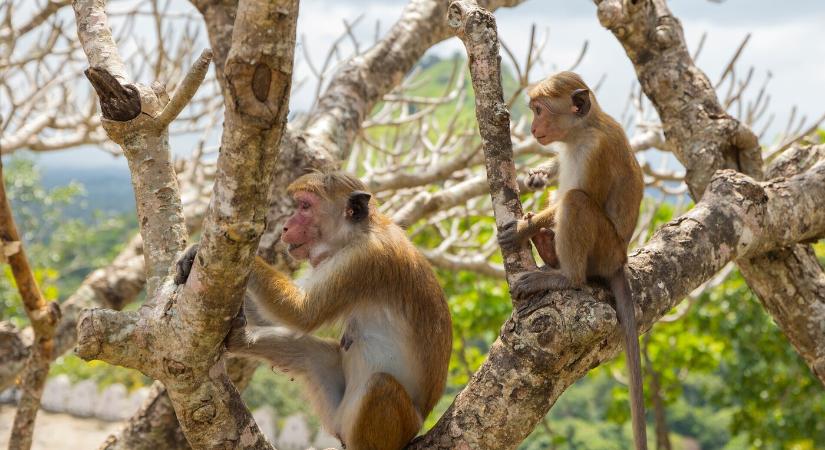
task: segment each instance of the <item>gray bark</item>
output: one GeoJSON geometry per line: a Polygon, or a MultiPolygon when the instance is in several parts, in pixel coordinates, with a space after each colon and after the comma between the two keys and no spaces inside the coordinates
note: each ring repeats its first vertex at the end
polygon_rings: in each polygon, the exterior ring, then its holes
{"type": "MultiPolygon", "coordinates": [[[[449,8],[447,21],[464,44],[467,51],[472,82],[475,93],[476,113],[485,159],[488,186],[491,196],[497,230],[506,224],[522,218],[523,213],[516,179],[510,128],[510,115],[503,97],[498,39],[494,15],[482,8],[474,1],[453,1],[449,8]]],[[[530,246],[523,246],[517,250],[501,249],[508,282],[512,282],[516,276],[522,272],[536,268],[530,246]]]]}

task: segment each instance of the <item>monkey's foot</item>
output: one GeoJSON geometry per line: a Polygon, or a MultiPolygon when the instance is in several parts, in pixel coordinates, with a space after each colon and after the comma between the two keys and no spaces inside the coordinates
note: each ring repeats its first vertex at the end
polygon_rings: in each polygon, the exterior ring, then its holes
{"type": "Polygon", "coordinates": [[[231,329],[224,340],[224,344],[227,352],[236,354],[240,354],[244,350],[248,348],[250,341],[246,328],[247,321],[246,320],[243,307],[242,306],[235,318],[233,318],[231,325],[231,329]]]}
{"type": "Polygon", "coordinates": [[[549,177],[545,170],[530,169],[527,173],[526,182],[527,186],[532,189],[537,190],[545,188],[548,184],[549,177]]]}
{"type": "Polygon", "coordinates": [[[199,248],[199,244],[193,244],[186,249],[181,257],[176,263],[175,285],[180,285],[185,284],[191,271],[194,261],[194,260],[199,248]]]}
{"type": "Polygon", "coordinates": [[[538,293],[547,291],[568,289],[573,287],[569,280],[557,270],[541,270],[523,273],[518,279],[514,281],[511,287],[512,294],[515,299],[522,300],[526,299],[538,293]]]}
{"type": "Polygon", "coordinates": [[[514,220],[503,225],[498,233],[498,241],[501,248],[513,248],[520,245],[522,238],[518,232],[518,221],[514,220]]]}

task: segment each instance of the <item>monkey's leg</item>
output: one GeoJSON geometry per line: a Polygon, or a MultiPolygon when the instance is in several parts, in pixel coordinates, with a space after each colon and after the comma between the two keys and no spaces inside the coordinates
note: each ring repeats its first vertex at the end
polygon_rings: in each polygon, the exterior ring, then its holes
{"type": "Polygon", "coordinates": [[[575,189],[567,192],[562,199],[557,209],[555,236],[555,254],[559,263],[559,270],[536,271],[523,274],[512,286],[513,296],[521,300],[542,292],[582,287],[585,283],[588,276],[611,276],[624,261],[624,249],[612,224],[599,205],[595,202],[582,190],[575,189]]]}
{"type": "Polygon", "coordinates": [[[347,450],[385,450],[400,449],[414,437],[420,428],[422,421],[412,402],[411,398],[401,384],[390,374],[381,372],[373,374],[367,382],[366,393],[361,402],[356,419],[346,439],[347,450]]]}
{"type": "Polygon", "coordinates": [[[542,228],[532,238],[533,244],[541,258],[548,268],[559,269],[559,261],[555,249],[555,234],[552,229],[542,228]]]}
{"type": "Polygon", "coordinates": [[[261,327],[236,330],[232,331],[226,342],[228,351],[235,355],[242,355],[262,359],[290,375],[296,375],[304,382],[309,399],[325,427],[329,432],[334,432],[334,415],[340,404],[345,391],[345,381],[338,342],[307,335],[296,335],[287,329],[278,327],[261,327]]]}
{"type": "Polygon", "coordinates": [[[560,262],[560,271],[571,283],[575,287],[581,287],[586,282],[588,260],[593,252],[598,234],[604,222],[609,223],[598,205],[582,190],[575,189],[567,192],[562,200],[557,222],[555,243],[557,256],[560,262]]]}
{"type": "Polygon", "coordinates": [[[538,213],[527,213],[522,219],[510,222],[504,225],[499,232],[498,237],[499,245],[504,248],[522,245],[531,238],[543,228],[552,229],[555,223],[556,205],[551,205],[538,213]]]}

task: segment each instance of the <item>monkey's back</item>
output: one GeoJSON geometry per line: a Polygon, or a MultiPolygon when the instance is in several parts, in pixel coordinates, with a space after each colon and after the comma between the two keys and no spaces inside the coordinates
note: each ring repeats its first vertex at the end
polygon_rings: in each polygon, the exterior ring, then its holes
{"type": "Polygon", "coordinates": [[[628,244],[634,231],[638,218],[640,204],[643,196],[644,183],[640,167],[636,159],[625,133],[620,124],[604,112],[601,116],[601,125],[598,129],[602,130],[601,142],[613,145],[604,144],[600,145],[598,150],[600,154],[594,155],[593,160],[598,164],[603,164],[600,173],[609,174],[608,179],[598,180],[602,183],[600,195],[597,197],[600,204],[604,205],[606,214],[614,225],[619,236],[628,244]]]}

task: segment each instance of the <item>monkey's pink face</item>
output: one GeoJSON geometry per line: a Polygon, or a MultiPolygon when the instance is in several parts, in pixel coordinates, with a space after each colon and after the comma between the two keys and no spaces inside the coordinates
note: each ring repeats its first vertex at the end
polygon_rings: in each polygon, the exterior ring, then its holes
{"type": "Polygon", "coordinates": [[[284,226],[281,238],[284,243],[288,244],[288,250],[291,256],[299,260],[308,259],[312,249],[321,239],[320,226],[321,206],[323,199],[316,194],[304,191],[294,193],[294,200],[296,204],[295,213],[289,218],[284,226]]]}
{"type": "Polygon", "coordinates": [[[533,119],[531,127],[531,133],[541,145],[546,145],[558,141],[563,141],[567,135],[570,125],[568,122],[569,117],[561,106],[556,107],[549,99],[543,97],[542,101],[534,100],[530,102],[530,107],[533,113],[533,119]],[[564,111],[564,113],[556,112],[558,107],[560,111],[564,111]]]}

